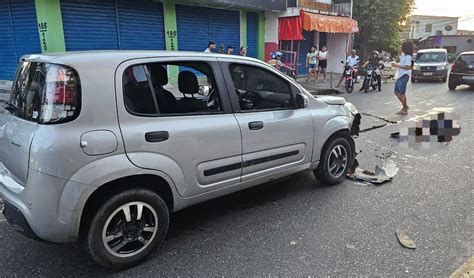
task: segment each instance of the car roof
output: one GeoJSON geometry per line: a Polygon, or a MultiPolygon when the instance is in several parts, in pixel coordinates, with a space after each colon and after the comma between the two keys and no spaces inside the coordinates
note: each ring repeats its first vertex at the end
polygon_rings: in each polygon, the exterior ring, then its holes
{"type": "Polygon", "coordinates": [[[466,51],[468,52],[463,52],[459,54],[461,55],[474,55],[474,51],[466,51]]]}
{"type": "Polygon", "coordinates": [[[93,63],[102,62],[114,62],[119,64],[125,61],[133,59],[151,58],[170,57],[188,57],[197,58],[201,57],[230,58],[258,62],[263,62],[258,59],[236,55],[220,54],[206,53],[202,52],[182,51],[147,50],[102,50],[98,51],[76,51],[39,54],[29,54],[22,56],[21,60],[38,61],[62,64],[61,63],[72,65],[76,62],[85,63],[89,62],[93,63]]]}
{"type": "Polygon", "coordinates": [[[443,48],[432,48],[430,49],[422,49],[417,51],[417,53],[422,53],[437,52],[447,52],[447,50],[443,48]]]}

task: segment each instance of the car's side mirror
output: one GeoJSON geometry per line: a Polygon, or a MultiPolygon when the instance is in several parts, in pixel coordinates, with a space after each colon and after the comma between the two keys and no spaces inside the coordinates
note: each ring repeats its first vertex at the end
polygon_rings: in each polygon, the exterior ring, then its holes
{"type": "Polygon", "coordinates": [[[204,85],[200,85],[199,88],[198,94],[204,96],[208,96],[210,92],[210,86],[204,85]]]}
{"type": "Polygon", "coordinates": [[[307,96],[302,93],[298,93],[296,96],[296,104],[297,108],[301,109],[302,108],[307,108],[309,103],[309,100],[307,96]]]}

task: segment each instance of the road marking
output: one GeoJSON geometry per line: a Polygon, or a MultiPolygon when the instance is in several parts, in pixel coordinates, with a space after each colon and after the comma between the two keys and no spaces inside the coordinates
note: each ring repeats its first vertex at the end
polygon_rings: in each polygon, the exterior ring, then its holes
{"type": "Polygon", "coordinates": [[[474,277],[474,257],[471,257],[470,259],[459,268],[452,274],[451,273],[450,278],[467,278],[474,277]]]}

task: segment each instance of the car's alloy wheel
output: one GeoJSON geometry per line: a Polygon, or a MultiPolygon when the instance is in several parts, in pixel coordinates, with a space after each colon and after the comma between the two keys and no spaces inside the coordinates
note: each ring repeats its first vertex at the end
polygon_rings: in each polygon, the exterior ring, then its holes
{"type": "Polygon", "coordinates": [[[339,133],[334,136],[329,138],[322,151],[319,166],[313,171],[319,181],[323,184],[330,185],[334,185],[340,183],[345,179],[348,172],[354,161],[355,155],[353,139],[347,134],[343,133],[339,133]]]}
{"type": "Polygon", "coordinates": [[[153,240],[157,233],[159,223],[156,211],[148,204],[141,202],[131,202],[121,206],[112,213],[107,220],[102,233],[102,237],[103,243],[107,251],[113,255],[119,257],[129,257],[137,254],[144,250],[153,240]]]}
{"type": "Polygon", "coordinates": [[[327,163],[329,166],[328,171],[329,169],[329,173],[334,179],[338,179],[344,172],[348,164],[348,152],[344,145],[340,145],[335,145],[330,152],[327,163]]]}
{"type": "Polygon", "coordinates": [[[105,267],[117,269],[122,269],[134,266],[145,260],[158,245],[163,242],[167,232],[169,224],[169,211],[167,206],[163,199],[155,192],[147,189],[133,188],[112,195],[104,196],[102,200],[103,204],[95,213],[92,219],[88,230],[87,239],[87,245],[90,253],[96,262],[105,267]]]}

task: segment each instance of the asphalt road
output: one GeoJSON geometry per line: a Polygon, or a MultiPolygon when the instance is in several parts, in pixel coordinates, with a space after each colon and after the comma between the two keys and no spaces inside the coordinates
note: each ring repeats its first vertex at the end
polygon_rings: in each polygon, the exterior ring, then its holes
{"type": "MultiPolygon", "coordinates": [[[[5,222],[0,222],[0,276],[45,276],[49,277],[98,275],[127,276],[199,276],[203,277],[226,276],[289,276],[293,277],[382,275],[387,276],[447,276],[474,255],[473,217],[474,193],[474,90],[460,86],[457,91],[448,91],[446,84],[432,83],[409,84],[410,115],[405,117],[395,116],[400,107],[392,93],[393,84],[384,84],[383,92],[357,93],[343,96],[364,112],[402,122],[364,132],[357,140],[358,158],[362,168],[372,170],[381,161],[378,157],[391,152],[391,159],[399,165],[400,171],[391,182],[379,186],[363,184],[349,180],[334,187],[321,186],[310,172],[302,172],[289,177],[189,208],[173,215],[168,237],[163,246],[146,262],[135,268],[115,273],[94,265],[80,245],[52,245],[27,239],[13,231],[5,222]],[[460,115],[461,133],[448,145],[438,149],[417,149],[402,147],[396,140],[389,138],[389,134],[415,125],[414,117],[424,114],[436,107],[451,107],[460,115]],[[396,228],[404,229],[417,245],[416,251],[403,248],[397,240],[395,233],[396,228]]],[[[363,116],[363,129],[387,123],[374,117],[363,116]]]]}

